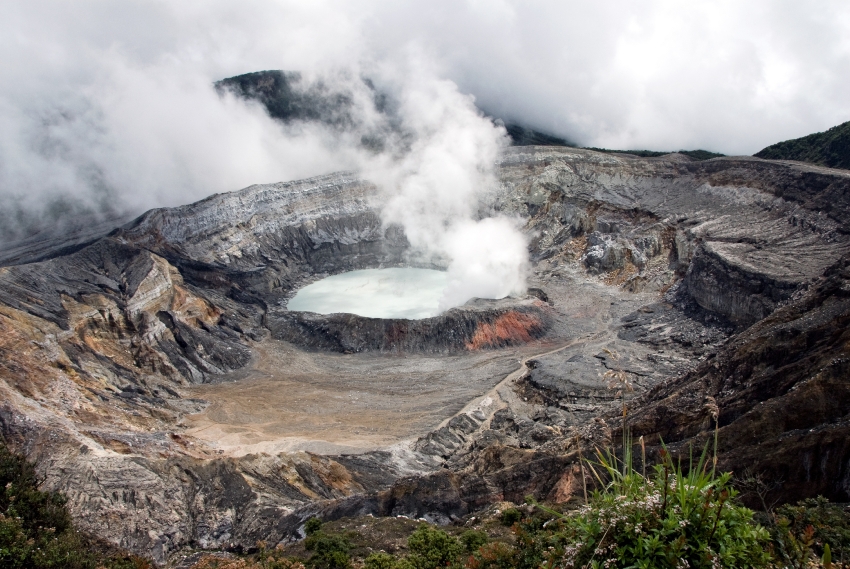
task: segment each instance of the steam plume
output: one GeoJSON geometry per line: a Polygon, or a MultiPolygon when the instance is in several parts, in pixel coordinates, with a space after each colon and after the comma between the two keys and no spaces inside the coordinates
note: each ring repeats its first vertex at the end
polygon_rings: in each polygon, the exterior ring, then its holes
{"type": "Polygon", "coordinates": [[[387,201],[382,211],[383,221],[402,225],[413,248],[448,259],[449,284],[440,304],[441,310],[458,305],[474,297],[501,298],[524,289],[527,267],[527,242],[514,221],[506,218],[478,218],[479,205],[497,184],[495,164],[507,142],[506,131],[481,114],[471,96],[461,94],[454,83],[434,77],[418,57],[412,56],[415,74],[407,74],[400,89],[398,113],[404,130],[412,135],[413,142],[403,157],[371,164],[365,173],[383,186],[387,201]]]}

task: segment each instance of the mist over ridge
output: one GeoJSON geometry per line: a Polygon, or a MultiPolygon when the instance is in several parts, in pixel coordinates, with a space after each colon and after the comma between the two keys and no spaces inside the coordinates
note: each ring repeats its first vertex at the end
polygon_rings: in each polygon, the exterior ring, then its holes
{"type": "Polygon", "coordinates": [[[152,207],[176,205],[256,183],[296,179],[361,165],[364,133],[374,141],[384,126],[365,101],[358,101],[359,138],[303,121],[286,128],[269,119],[262,106],[209,89],[214,81],[259,69],[299,69],[308,84],[318,77],[417,76],[409,71],[421,65],[424,75],[454,83],[459,93],[476,95],[475,105],[507,121],[585,146],[663,150],[702,148],[727,154],[752,153],[774,142],[832,127],[848,118],[847,75],[830,71],[848,67],[850,11],[843,2],[827,2],[816,11],[800,5],[763,2],[683,8],[667,2],[617,4],[615,10],[576,3],[541,4],[532,7],[512,2],[421,5],[375,1],[298,3],[254,1],[235,7],[224,2],[131,3],[120,6],[84,1],[70,7],[54,0],[3,4],[0,51],[6,64],[0,74],[0,240],[9,241],[51,227],[63,228],[75,216],[89,223],[123,219],[152,207]]]}

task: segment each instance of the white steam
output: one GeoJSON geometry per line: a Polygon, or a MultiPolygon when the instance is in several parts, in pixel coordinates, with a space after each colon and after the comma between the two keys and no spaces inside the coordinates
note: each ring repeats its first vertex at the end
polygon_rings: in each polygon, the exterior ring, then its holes
{"type": "Polygon", "coordinates": [[[517,221],[502,216],[475,221],[467,219],[456,221],[445,234],[444,241],[447,254],[451,260],[449,267],[448,285],[440,304],[442,309],[458,305],[473,297],[486,298],[501,298],[513,293],[525,292],[528,267],[528,244],[524,234],[519,231],[517,221]]]}
{"type": "Polygon", "coordinates": [[[525,241],[509,221],[499,221],[516,247],[503,247],[511,259],[487,260],[494,226],[478,221],[479,201],[495,185],[494,164],[505,142],[505,132],[480,114],[472,99],[430,67],[430,58],[408,47],[387,56],[368,51],[362,23],[330,3],[249,3],[237,10],[222,1],[117,5],[83,1],[73,9],[56,0],[33,0],[32,5],[0,5],[0,55],[6,63],[0,71],[0,242],[9,242],[48,227],[62,235],[65,223],[73,227],[140,214],[146,209],[194,202],[214,193],[235,190],[252,184],[292,180],[342,170],[359,170],[386,190],[385,221],[403,226],[415,250],[448,261],[451,284],[443,304],[454,305],[474,296],[499,297],[524,288],[525,241]],[[261,69],[288,69],[302,72],[301,88],[341,94],[349,104],[346,126],[305,121],[283,124],[271,119],[262,105],[214,90],[214,80],[261,69]],[[391,99],[391,113],[378,112],[374,91],[363,82],[364,75],[376,79],[391,99]],[[379,140],[384,150],[377,154],[362,140],[379,140]]]}
{"type": "MultiPolygon", "coordinates": [[[[824,129],[850,119],[850,74],[840,72],[850,65],[850,4],[841,0],[823,0],[815,11],[807,4],[766,0],[685,5],[667,0],[615,3],[480,1],[294,0],[173,0],[106,2],[96,0],[0,2],[0,244],[79,215],[113,219],[151,207],[175,205],[255,183],[297,179],[341,169],[360,168],[398,197],[389,202],[385,220],[403,224],[415,246],[450,258],[452,275],[480,272],[477,255],[455,250],[456,240],[468,247],[489,247],[493,239],[482,235],[489,224],[511,225],[507,220],[480,223],[476,200],[492,186],[492,159],[502,142],[500,131],[479,117],[461,91],[476,93],[480,106],[499,116],[589,146],[667,150],[699,147],[726,153],[752,153],[775,142],[824,129]],[[328,76],[328,70],[347,69],[351,85],[365,68],[369,77],[395,74],[380,68],[408,69],[394,81],[403,135],[393,125],[384,156],[376,158],[363,152],[358,136],[386,130],[362,86],[351,87],[359,123],[345,134],[309,124],[285,128],[271,120],[260,106],[217,95],[210,86],[215,80],[262,69],[287,69],[328,76]],[[420,73],[421,60],[407,58],[410,44],[425,46],[440,70],[420,73]]],[[[515,269],[496,270],[497,294],[521,287],[522,262],[515,269]]],[[[499,250],[521,249],[519,232],[514,243],[499,250]]]]}
{"type": "Polygon", "coordinates": [[[6,214],[4,234],[22,233],[27,227],[14,227],[15,219],[7,219],[11,210],[23,212],[22,224],[43,225],[68,212],[65,203],[77,212],[118,212],[139,213],[152,207],[177,205],[194,201],[216,192],[229,191],[257,183],[295,179],[355,166],[358,160],[348,147],[320,128],[302,124],[297,132],[290,132],[270,119],[260,104],[249,104],[230,95],[218,96],[209,78],[194,70],[166,65],[137,69],[118,58],[109,57],[98,70],[101,76],[96,82],[77,86],[76,90],[37,101],[19,100],[17,112],[0,113],[0,210],[6,214]]]}
{"type": "Polygon", "coordinates": [[[413,142],[401,158],[372,162],[365,174],[381,186],[387,198],[381,215],[386,224],[401,224],[414,250],[448,259],[448,286],[440,304],[441,310],[456,306],[472,298],[499,298],[524,291],[528,260],[527,241],[514,220],[505,218],[478,218],[480,206],[497,184],[495,165],[500,153],[508,143],[505,130],[480,114],[471,96],[461,94],[455,83],[432,76],[418,58],[414,57],[415,74],[407,75],[400,88],[398,113],[404,130],[413,134],[413,142]]]}
{"type": "Polygon", "coordinates": [[[97,1],[29,0],[25,2],[0,2],[0,234],[5,241],[73,212],[138,212],[148,207],[177,204],[258,182],[292,179],[355,166],[362,162],[347,142],[321,131],[285,132],[258,107],[221,99],[208,87],[214,80],[262,69],[313,71],[362,68],[397,61],[411,43],[428,47],[429,57],[442,67],[436,76],[452,79],[463,92],[475,92],[480,106],[502,117],[590,146],[668,150],[699,147],[726,153],[752,153],[774,142],[826,129],[850,118],[850,74],[840,72],[850,64],[850,4],[841,0],[824,0],[815,11],[805,3],[764,0],[685,5],[667,0],[606,5],[583,2],[413,2],[409,0],[245,0],[237,4],[223,0],[97,1]]]}

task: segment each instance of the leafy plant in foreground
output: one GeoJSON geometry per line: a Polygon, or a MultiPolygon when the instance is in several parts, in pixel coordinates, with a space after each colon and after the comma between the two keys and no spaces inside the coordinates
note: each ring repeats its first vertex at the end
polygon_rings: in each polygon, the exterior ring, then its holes
{"type": "Polygon", "coordinates": [[[364,565],[365,569],[394,569],[398,564],[396,558],[392,555],[382,551],[382,552],[371,553],[364,561],[364,565]]]}
{"type": "Polygon", "coordinates": [[[476,530],[467,530],[459,536],[460,543],[462,544],[465,551],[470,554],[477,551],[490,540],[485,532],[476,530]]]}
{"type": "Polygon", "coordinates": [[[509,527],[520,521],[522,518],[522,513],[518,509],[514,508],[508,508],[502,512],[500,518],[502,524],[509,527]]]}
{"type": "Polygon", "coordinates": [[[350,554],[351,545],[345,537],[325,533],[320,529],[315,529],[305,540],[305,549],[313,553],[305,564],[309,569],[347,569],[351,567],[350,554]]]}
{"type": "Polygon", "coordinates": [[[628,444],[622,461],[610,453],[599,453],[599,463],[591,469],[605,488],[593,493],[588,505],[569,515],[553,513],[557,520],[556,529],[549,535],[544,561],[547,567],[634,568],[743,568],[768,566],[770,557],[765,547],[769,541],[769,532],[753,521],[753,512],[735,502],[737,492],[731,485],[731,473],[717,475],[708,465],[705,451],[695,465],[692,459],[687,472],[674,462],[666,450],[662,450],[662,462],[654,467],[654,474],[646,477],[633,470],[628,444]]]}
{"type": "Polygon", "coordinates": [[[513,569],[517,567],[516,558],[517,549],[505,543],[499,542],[493,542],[481,546],[467,561],[465,565],[468,569],[513,569]]]}
{"type": "Polygon", "coordinates": [[[408,546],[411,552],[405,560],[415,569],[433,569],[454,563],[463,551],[464,547],[457,539],[449,535],[445,531],[423,524],[418,527],[408,539],[408,546]]]}

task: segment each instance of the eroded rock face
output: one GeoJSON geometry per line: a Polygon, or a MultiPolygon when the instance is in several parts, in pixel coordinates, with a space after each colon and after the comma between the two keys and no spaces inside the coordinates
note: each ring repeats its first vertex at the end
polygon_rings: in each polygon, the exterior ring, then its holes
{"type": "Polygon", "coordinates": [[[476,299],[458,308],[451,309],[438,316],[418,320],[369,318],[351,314],[322,315],[312,313],[269,310],[266,323],[275,338],[303,346],[347,353],[369,351],[400,352],[452,352],[496,348],[527,343],[543,336],[549,324],[550,310],[546,303],[537,298],[509,299],[494,301],[476,299]]]}
{"type": "Polygon", "coordinates": [[[850,260],[846,256],[831,267],[813,285],[767,317],[732,339],[692,372],[657,387],[635,402],[631,423],[634,434],[653,442],[661,438],[682,451],[693,445],[701,447],[712,434],[715,422],[712,412],[714,404],[718,407],[720,460],[723,468],[762,477],[771,491],[770,499],[793,500],[799,496],[824,495],[844,502],[850,494],[850,470],[847,463],[850,403],[850,352],[850,260]]]}
{"type": "MultiPolygon", "coordinates": [[[[500,164],[501,185],[480,212],[520,216],[531,239],[531,297],[473,304],[422,321],[378,320],[346,315],[321,316],[286,311],[286,300],[306,281],[349,270],[387,266],[427,266],[434,261],[414,256],[401,229],[381,226],[376,188],[346,172],[292,183],[255,186],[178,208],[156,210],[66,256],[53,243],[41,250],[33,243],[25,254],[44,261],[0,268],[0,424],[4,437],[36,459],[50,487],[64,491],[81,526],[163,563],[179,547],[251,546],[257,539],[286,539],[309,515],[402,514],[444,521],[495,501],[520,499],[527,494],[565,501],[582,486],[576,460],[578,449],[612,442],[625,400],[636,436],[662,437],[677,449],[706,440],[713,428],[708,397],[720,408],[722,464],[733,469],[756,464],[767,477],[784,474],[776,495],[791,498],[817,493],[849,500],[846,437],[847,281],[846,256],[850,251],[850,175],[824,169],[733,157],[695,163],[682,156],[640,159],[566,148],[509,148],[500,164]],[[442,377],[439,390],[476,379],[454,404],[424,405],[418,435],[341,454],[330,431],[345,428],[345,415],[331,417],[305,449],[247,452],[229,438],[251,423],[218,403],[193,396],[198,385],[278,374],[292,385],[328,380],[316,358],[331,358],[341,377],[362,372],[365,358],[376,358],[374,376],[357,379],[381,386],[368,397],[392,397],[405,377],[442,377]],[[189,434],[186,417],[204,410],[222,430],[221,440],[189,434]],[[276,368],[257,366],[258,355],[275,347],[288,345],[276,368]]],[[[340,380],[338,397],[364,397],[354,380],[340,380]]],[[[415,387],[427,403],[430,384],[415,387]]]]}
{"type": "Polygon", "coordinates": [[[533,215],[531,225],[540,231],[538,258],[577,254],[591,271],[606,273],[618,272],[629,287],[643,287],[652,274],[653,260],[661,256],[667,266],[687,275],[685,282],[689,295],[703,308],[746,326],[763,317],[797,288],[816,277],[848,250],[848,221],[847,174],[812,168],[784,166],[776,168],[754,159],[742,158],[695,162],[659,159],[641,160],[597,155],[591,158],[581,151],[549,150],[531,154],[515,148],[502,162],[503,194],[499,203],[500,209],[533,215]],[[580,205],[589,215],[584,229],[578,231],[572,218],[566,222],[563,211],[580,205]],[[586,234],[586,242],[575,247],[574,235],[586,234]]]}

